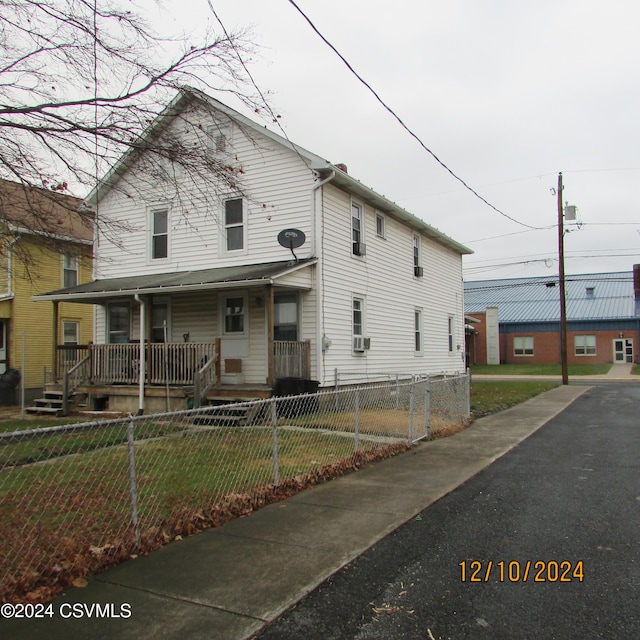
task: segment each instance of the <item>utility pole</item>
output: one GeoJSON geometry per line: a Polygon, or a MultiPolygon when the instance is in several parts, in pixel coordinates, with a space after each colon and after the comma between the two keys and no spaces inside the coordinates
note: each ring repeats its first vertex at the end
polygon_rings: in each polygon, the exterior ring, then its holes
{"type": "Polygon", "coordinates": [[[560,302],[560,346],[561,358],[562,380],[562,385],[568,385],[567,341],[567,330],[566,307],[564,258],[564,240],[563,207],[562,202],[563,188],[562,173],[560,172],[558,176],[557,201],[558,213],[558,240],[559,262],[559,280],[560,302]]]}

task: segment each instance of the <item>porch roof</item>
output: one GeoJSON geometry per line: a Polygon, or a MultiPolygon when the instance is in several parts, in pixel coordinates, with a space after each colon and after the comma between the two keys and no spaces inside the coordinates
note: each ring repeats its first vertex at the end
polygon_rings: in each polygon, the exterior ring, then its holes
{"type": "MultiPolygon", "coordinates": [[[[34,301],[66,301],[94,303],[117,297],[131,297],[135,295],[181,293],[209,290],[253,287],[273,284],[291,273],[308,268],[318,261],[314,258],[294,262],[285,261],[214,268],[210,269],[186,271],[94,280],[92,282],[33,296],[34,301]]],[[[305,288],[297,283],[296,288],[305,288]]],[[[312,288],[310,279],[308,288],[312,288]]]]}

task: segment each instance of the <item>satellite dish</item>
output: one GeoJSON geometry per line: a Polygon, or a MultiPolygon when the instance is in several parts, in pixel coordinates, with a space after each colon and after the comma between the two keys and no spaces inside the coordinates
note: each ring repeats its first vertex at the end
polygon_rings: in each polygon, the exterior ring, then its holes
{"type": "Polygon", "coordinates": [[[305,234],[297,229],[291,228],[282,230],[278,235],[278,241],[280,245],[291,250],[292,254],[297,264],[298,259],[293,250],[303,245],[306,239],[305,234]]]}
{"type": "Polygon", "coordinates": [[[297,229],[291,228],[282,230],[278,235],[278,241],[280,245],[286,248],[293,249],[298,248],[303,245],[306,239],[304,232],[297,229]]]}

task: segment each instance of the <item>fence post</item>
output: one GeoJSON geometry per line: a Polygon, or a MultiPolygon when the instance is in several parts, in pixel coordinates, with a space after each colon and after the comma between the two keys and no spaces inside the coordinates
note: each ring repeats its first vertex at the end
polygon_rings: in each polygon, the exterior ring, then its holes
{"type": "Polygon", "coordinates": [[[360,389],[356,387],[355,392],[355,411],[354,440],[355,452],[358,452],[360,449],[359,428],[360,416],[360,389]]]}
{"type": "Polygon", "coordinates": [[[280,484],[279,467],[279,459],[278,444],[277,427],[278,423],[277,410],[277,400],[272,398],[271,405],[272,435],[273,445],[273,456],[274,478],[274,484],[277,488],[280,484]]]}
{"type": "Polygon", "coordinates": [[[128,423],[127,430],[128,456],[129,478],[131,506],[131,521],[134,528],[136,544],[140,544],[140,533],[138,519],[137,488],[136,477],[135,458],[134,449],[135,445],[134,434],[134,423],[132,417],[128,423]]]}
{"type": "Polygon", "coordinates": [[[428,376],[425,381],[425,396],[424,400],[425,420],[425,436],[430,438],[431,432],[431,420],[430,397],[430,379],[428,376]]]}
{"type": "Polygon", "coordinates": [[[413,432],[414,430],[414,414],[415,392],[415,378],[416,377],[412,376],[410,384],[409,393],[409,417],[408,434],[408,438],[409,442],[413,442],[414,436],[413,432]]]}
{"type": "Polygon", "coordinates": [[[400,400],[399,374],[397,372],[396,374],[396,378],[395,382],[396,390],[396,410],[400,409],[399,408],[400,400]]]}
{"type": "Polygon", "coordinates": [[[471,374],[470,369],[468,366],[466,370],[465,387],[465,403],[466,405],[464,409],[465,411],[466,417],[470,416],[471,412],[470,406],[471,404],[470,394],[471,392],[470,385],[471,387],[471,374]]]}

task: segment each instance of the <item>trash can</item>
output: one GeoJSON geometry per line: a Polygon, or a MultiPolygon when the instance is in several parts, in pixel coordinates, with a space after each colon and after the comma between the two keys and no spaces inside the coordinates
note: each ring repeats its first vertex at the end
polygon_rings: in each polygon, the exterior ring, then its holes
{"type": "Polygon", "coordinates": [[[8,369],[7,371],[0,375],[0,406],[12,406],[16,404],[15,391],[20,381],[20,371],[16,369],[8,369]]]}
{"type": "Polygon", "coordinates": [[[289,396],[299,396],[305,393],[305,379],[297,377],[285,377],[276,379],[273,391],[274,396],[285,398],[276,402],[278,416],[292,418],[301,415],[304,411],[303,402],[298,398],[294,398],[289,396]]]}

